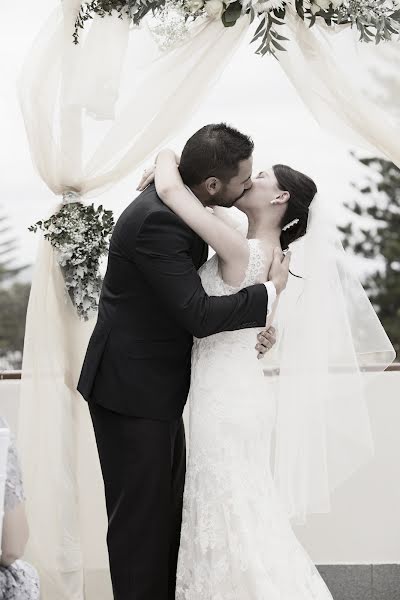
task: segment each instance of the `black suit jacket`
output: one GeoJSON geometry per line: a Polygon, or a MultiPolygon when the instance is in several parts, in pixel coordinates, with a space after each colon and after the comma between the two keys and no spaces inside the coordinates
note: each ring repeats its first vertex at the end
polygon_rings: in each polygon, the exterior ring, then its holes
{"type": "Polygon", "coordinates": [[[122,414],[155,419],[173,420],[182,414],[189,388],[192,340],[194,335],[199,338],[224,331],[265,325],[268,295],[263,284],[249,287],[232,296],[209,297],[203,289],[197,270],[207,259],[208,247],[184,222],[162,203],[152,184],[124,210],[117,222],[111,239],[107,269],[100,298],[98,318],[88,346],[77,389],[85,399],[122,414]]]}

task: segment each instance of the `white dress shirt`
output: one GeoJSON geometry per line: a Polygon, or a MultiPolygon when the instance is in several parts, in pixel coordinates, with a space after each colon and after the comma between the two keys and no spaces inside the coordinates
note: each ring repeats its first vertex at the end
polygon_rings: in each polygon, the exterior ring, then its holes
{"type": "Polygon", "coordinates": [[[267,291],[268,296],[267,311],[267,316],[269,315],[275,302],[277,295],[276,289],[274,283],[271,281],[269,281],[264,283],[265,286],[267,291]]]}

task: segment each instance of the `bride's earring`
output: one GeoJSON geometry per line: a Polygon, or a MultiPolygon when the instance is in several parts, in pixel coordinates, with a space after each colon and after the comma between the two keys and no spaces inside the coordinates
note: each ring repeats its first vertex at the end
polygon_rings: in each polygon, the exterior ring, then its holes
{"type": "Polygon", "coordinates": [[[277,200],[275,199],[273,200],[272,201],[271,199],[270,204],[273,205],[277,204],[277,200]]]}

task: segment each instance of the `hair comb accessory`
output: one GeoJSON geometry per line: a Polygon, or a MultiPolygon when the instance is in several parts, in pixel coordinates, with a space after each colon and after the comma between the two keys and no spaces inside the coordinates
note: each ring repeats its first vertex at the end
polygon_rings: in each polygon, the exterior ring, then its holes
{"type": "Polygon", "coordinates": [[[282,231],[286,231],[287,230],[298,223],[299,221],[299,219],[297,218],[290,222],[282,228],[282,231]]]}

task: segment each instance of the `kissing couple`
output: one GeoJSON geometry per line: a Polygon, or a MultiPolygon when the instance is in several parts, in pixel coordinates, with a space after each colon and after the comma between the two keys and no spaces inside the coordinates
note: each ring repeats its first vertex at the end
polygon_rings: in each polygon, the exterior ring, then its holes
{"type": "Polygon", "coordinates": [[[248,136],[225,124],[210,124],[197,131],[187,142],[179,158],[170,149],[159,152],[154,170],[146,171],[139,187],[142,193],[129,204],[118,219],[111,240],[107,268],[100,299],[97,321],[87,351],[77,389],[89,404],[104,482],[108,522],[107,540],[114,600],[332,600],[331,594],[305,550],[295,536],[274,484],[269,457],[276,408],[273,390],[266,383],[261,357],[275,344],[274,315],[289,279],[290,245],[307,234],[309,211],[318,190],[312,179],[288,166],[277,164],[253,176],[253,142],[248,136]],[[248,224],[244,235],[221,207],[235,207],[245,215],[248,224]],[[182,413],[188,397],[190,414],[189,454],[187,463],[182,413]],[[216,252],[208,260],[208,245],[216,252]]]}

